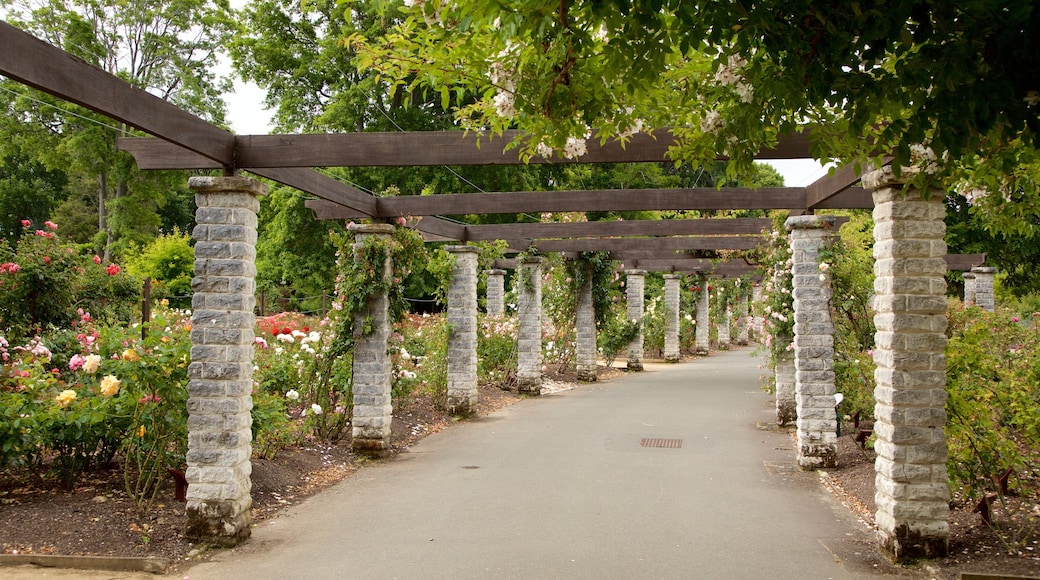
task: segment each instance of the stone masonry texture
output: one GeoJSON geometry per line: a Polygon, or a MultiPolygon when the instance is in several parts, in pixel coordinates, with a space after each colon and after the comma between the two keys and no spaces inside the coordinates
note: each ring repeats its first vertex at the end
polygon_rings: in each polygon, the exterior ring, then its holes
{"type": "Polygon", "coordinates": [[[743,288],[737,304],[737,330],[737,344],[743,346],[748,345],[749,341],[749,327],[750,323],[748,297],[745,289],[743,288]]]}
{"type": "MultiPolygon", "coordinates": [[[[644,285],[646,271],[636,269],[626,270],[627,316],[628,320],[642,323],[644,312],[644,285]]],[[[633,371],[643,371],[643,350],[644,334],[641,327],[640,332],[629,344],[627,350],[627,369],[633,371]]]]}
{"type": "MultiPolygon", "coordinates": [[[[944,556],[948,552],[950,495],[948,487],[945,401],[946,289],[944,198],[942,191],[924,192],[904,185],[888,167],[862,176],[865,189],[873,190],[875,233],[875,378],[876,524],[880,550],[897,561],[944,556]]],[[[903,169],[903,179],[908,178],[911,170],[903,169]]]]}
{"type": "Polygon", "coordinates": [[[541,257],[526,257],[519,264],[516,278],[518,301],[518,364],[517,375],[519,392],[536,395],[541,394],[542,376],[542,306],[541,302],[542,280],[542,266],[545,260],[541,257]]]}
{"type": "Polygon", "coordinates": [[[593,382],[597,380],[597,340],[592,288],[592,283],[590,280],[580,291],[576,307],[576,373],[579,380],[585,382],[593,382]]]}
{"type": "MultiPolygon", "coordinates": [[[[354,322],[355,345],[352,365],[354,407],[352,425],[352,450],[357,454],[373,457],[384,457],[390,450],[392,412],[391,385],[392,364],[388,351],[388,341],[392,330],[388,314],[389,298],[384,292],[370,297],[367,304],[357,315],[354,322]],[[371,329],[366,334],[363,329],[371,329]]],[[[385,240],[393,234],[395,227],[387,224],[353,224],[349,228],[355,235],[355,248],[359,248],[370,239],[385,240]]],[[[391,259],[387,256],[382,274],[386,279],[393,275],[391,259]]]]}
{"type": "Polygon", "coordinates": [[[499,269],[485,270],[486,278],[486,311],[488,315],[500,317],[504,315],[505,311],[505,303],[504,278],[506,271],[499,269]]]}
{"type": "Polygon", "coordinates": [[[973,302],[982,309],[991,312],[995,311],[994,279],[997,269],[992,267],[973,267],[970,273],[974,275],[973,286],[973,302]]]}
{"type": "Polygon", "coordinates": [[[708,289],[709,281],[706,279],[701,282],[701,289],[696,302],[696,307],[695,318],[696,322],[695,335],[695,350],[698,355],[705,355],[709,354],[710,348],[710,318],[709,314],[710,310],[710,293],[708,289]]]}
{"type": "Polygon", "coordinates": [[[963,301],[965,305],[974,304],[975,302],[975,274],[968,272],[962,274],[964,282],[964,292],[963,301]]]}
{"type": "Polygon", "coordinates": [[[448,379],[447,390],[447,412],[457,415],[472,415],[476,410],[478,391],[477,366],[477,259],[481,249],[474,246],[448,246],[444,248],[455,258],[448,294],[448,320],[451,330],[449,334],[447,368],[448,379]]]}
{"type": "Polygon", "coordinates": [[[797,407],[795,395],[795,365],[793,352],[783,352],[775,362],[776,419],[777,426],[785,426],[795,424],[797,420],[797,407]]]}
{"type": "Polygon", "coordinates": [[[730,328],[732,320],[732,313],[731,306],[727,303],[721,304],[721,292],[718,301],[720,301],[719,308],[721,319],[717,330],[719,346],[720,350],[728,350],[731,345],[731,333],[730,328]]]}
{"type": "Polygon", "coordinates": [[[834,231],[835,217],[807,215],[788,218],[785,225],[790,233],[790,244],[793,261],[792,270],[794,313],[795,395],[797,422],[797,462],[802,469],[835,467],[837,455],[837,419],[835,393],[833,326],[830,315],[831,291],[825,274],[821,272],[819,254],[834,231]]]}
{"type": "Polygon", "coordinates": [[[682,276],[678,274],[664,274],[664,300],[665,308],[664,331],[664,359],[669,362],[678,362],[681,358],[679,337],[680,325],[680,281],[682,276]]]}
{"type": "Polygon", "coordinates": [[[191,339],[191,360],[188,371],[188,424],[186,537],[215,545],[231,546],[249,538],[251,523],[251,435],[252,381],[255,315],[255,256],[258,198],[266,194],[267,186],[245,177],[192,177],[188,181],[196,196],[196,226],[193,231],[196,251],[191,339]]]}

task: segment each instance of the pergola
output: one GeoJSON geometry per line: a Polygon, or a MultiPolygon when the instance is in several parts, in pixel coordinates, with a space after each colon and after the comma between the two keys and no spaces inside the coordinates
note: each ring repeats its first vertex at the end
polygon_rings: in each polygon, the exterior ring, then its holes
{"type": "MultiPolygon", "coordinates": [[[[318,199],[307,203],[320,220],[371,218],[380,222],[403,216],[425,216],[415,227],[430,241],[507,240],[511,248],[553,252],[603,251],[637,269],[667,272],[705,272],[738,276],[750,271],[750,264],[701,260],[698,251],[751,249],[759,244],[769,219],[718,219],[536,224],[466,225],[440,216],[471,214],[593,211],[771,209],[789,210],[795,239],[795,293],[819,297],[819,288],[806,286],[820,242],[811,232],[833,229],[834,219],[814,220],[816,210],[875,208],[879,282],[878,351],[887,359],[879,359],[879,490],[890,495],[879,503],[879,545],[898,558],[944,553],[947,531],[945,507],[945,443],[942,438],[944,377],[940,380],[943,339],[935,316],[944,317],[942,271],[979,265],[983,256],[946,257],[941,231],[942,201],[903,193],[890,172],[871,174],[867,189],[854,167],[841,167],[807,187],[507,192],[424,196],[376,197],[320,173],[314,167],[507,165],[524,163],[515,150],[504,150],[515,134],[492,138],[457,132],[239,136],[219,128],[0,21],[0,74],[124,123],[156,138],[121,138],[118,146],[132,153],[141,169],[220,169],[225,177],[192,179],[199,201],[196,232],[196,312],[201,321],[194,327],[189,408],[194,445],[210,453],[202,460],[189,449],[189,532],[232,543],[248,535],[248,451],[249,381],[252,332],[247,323],[252,317],[256,196],[264,193],[262,184],[238,176],[242,171],[298,189],[318,199]],[[906,447],[927,450],[908,460],[906,447]],[[907,279],[926,275],[924,286],[907,279]],[[904,333],[921,331],[912,342],[904,333]]],[[[635,136],[628,144],[590,142],[581,163],[665,162],[674,138],[667,128],[635,136]]],[[[824,345],[820,302],[804,302],[817,310],[796,310],[796,323],[819,334],[795,332],[796,365],[808,389],[834,353],[824,345]]],[[[810,134],[784,135],[775,148],[758,152],[758,159],[809,159],[810,134]]],[[[800,442],[807,468],[826,458],[826,441],[800,442]]],[[[355,428],[382,428],[380,420],[355,416],[355,428]]],[[[817,398],[834,408],[824,391],[804,394],[806,401],[817,398]]],[[[530,163],[572,163],[576,160],[533,158],[530,163]]],[[[372,226],[361,235],[381,235],[387,226],[372,226]]],[[[814,421],[808,401],[806,423],[814,421]]],[[[372,343],[373,354],[386,346],[372,343]]]]}

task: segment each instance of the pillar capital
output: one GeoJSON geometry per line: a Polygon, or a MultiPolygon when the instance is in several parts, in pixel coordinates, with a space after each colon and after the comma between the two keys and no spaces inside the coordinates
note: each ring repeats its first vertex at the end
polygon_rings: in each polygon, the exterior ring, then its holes
{"type": "Polygon", "coordinates": [[[449,253],[472,253],[479,254],[482,250],[481,248],[476,246],[462,245],[449,245],[442,248],[449,253]]]}
{"type": "Polygon", "coordinates": [[[671,274],[664,274],[663,277],[666,280],[679,280],[684,276],[681,274],[669,273],[671,274]]]}
{"type": "Polygon", "coordinates": [[[546,262],[546,258],[542,256],[526,256],[518,261],[518,264],[526,264],[530,265],[537,264],[542,264],[546,262]]]}
{"type": "Polygon", "coordinates": [[[624,271],[626,276],[644,276],[648,273],[646,270],[638,269],[628,269],[624,271]]]}
{"type": "Polygon", "coordinates": [[[489,270],[484,270],[484,274],[488,276],[504,276],[506,273],[506,271],[502,269],[487,269],[489,270]]]}
{"type": "Polygon", "coordinates": [[[360,224],[354,223],[347,226],[348,231],[358,234],[393,234],[396,230],[396,226],[389,224],[360,224]]]}
{"type": "Polygon", "coordinates": [[[831,215],[802,215],[789,217],[785,222],[785,227],[788,231],[796,229],[833,229],[836,222],[835,216],[831,215]]]}
{"type": "Polygon", "coordinates": [[[919,172],[917,169],[909,167],[902,167],[898,176],[893,167],[889,165],[861,175],[861,183],[863,188],[869,190],[876,190],[887,187],[898,186],[900,187],[914,178],[919,172]]]}
{"type": "Polygon", "coordinates": [[[198,193],[212,194],[217,193],[248,193],[258,197],[267,195],[269,189],[267,185],[257,180],[241,176],[194,176],[189,178],[188,187],[198,193]]]}
{"type": "Polygon", "coordinates": [[[993,267],[973,267],[969,273],[975,276],[982,274],[996,275],[997,268],[993,267]]]}

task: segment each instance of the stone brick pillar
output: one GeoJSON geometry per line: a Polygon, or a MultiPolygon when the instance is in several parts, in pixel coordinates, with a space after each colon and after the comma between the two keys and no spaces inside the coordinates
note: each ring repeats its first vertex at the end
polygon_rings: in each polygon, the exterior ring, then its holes
{"type": "Polygon", "coordinates": [[[479,247],[455,245],[443,248],[455,258],[448,294],[448,322],[451,329],[448,340],[447,363],[447,412],[456,415],[470,415],[476,412],[478,394],[477,361],[477,261],[480,251],[479,247]]]}
{"type": "Polygon", "coordinates": [[[249,537],[251,521],[251,417],[255,314],[255,256],[258,198],[268,193],[266,185],[246,177],[191,177],[188,185],[196,193],[195,266],[192,325],[187,408],[188,422],[186,536],[195,540],[225,546],[235,545],[249,537]]]}
{"type": "Polygon", "coordinates": [[[748,345],[749,341],[749,324],[750,326],[748,299],[746,289],[741,288],[741,294],[737,304],[737,344],[743,346],[748,345]]]}
{"type": "Polygon", "coordinates": [[[578,380],[585,382],[595,382],[597,378],[597,339],[593,299],[592,284],[591,279],[581,290],[578,297],[576,308],[576,371],[578,380]]]}
{"type": "Polygon", "coordinates": [[[485,270],[487,287],[486,298],[486,311],[488,315],[499,317],[504,316],[505,312],[505,302],[504,279],[505,271],[500,269],[485,270]]]}
{"type": "MultiPolygon", "coordinates": [[[[352,450],[356,453],[373,457],[385,456],[390,449],[392,412],[391,389],[392,364],[388,351],[388,340],[391,333],[391,326],[388,315],[389,299],[385,293],[370,297],[368,303],[356,316],[354,324],[355,345],[352,365],[353,389],[352,450]],[[363,329],[371,329],[370,333],[364,334],[363,329]]],[[[355,233],[355,253],[366,243],[387,241],[395,230],[394,226],[386,224],[353,224],[348,229],[355,233]]],[[[382,275],[387,278],[392,277],[392,264],[389,255],[384,264],[375,266],[382,268],[382,275]]]]}
{"type": "Polygon", "coordinates": [[[780,426],[785,426],[795,424],[798,417],[797,411],[795,377],[796,370],[793,351],[783,351],[775,360],[776,415],[776,423],[780,426]]]}
{"type": "Polygon", "coordinates": [[[976,297],[975,286],[975,274],[971,272],[966,272],[962,274],[964,281],[964,294],[963,301],[965,305],[975,304],[976,297]]]}
{"type": "Polygon", "coordinates": [[[542,306],[541,301],[542,279],[542,265],[545,259],[541,257],[528,257],[519,262],[516,278],[518,301],[518,366],[517,375],[519,392],[529,394],[540,395],[542,380],[542,306]]]}
{"type": "MultiPolygon", "coordinates": [[[[641,323],[644,315],[644,296],[645,270],[634,269],[626,271],[627,319],[641,323]]],[[[644,334],[641,326],[638,335],[629,343],[627,351],[627,370],[634,371],[643,371],[643,350],[644,334]]]]}
{"type": "Polygon", "coordinates": [[[888,167],[863,176],[862,185],[873,192],[874,207],[875,307],[875,374],[876,496],[879,549],[899,562],[922,557],[941,557],[947,553],[949,530],[949,496],[944,427],[946,422],[945,401],[946,290],[944,257],[946,253],[943,193],[935,190],[929,194],[904,186],[888,167]]]}
{"type": "Polygon", "coordinates": [[[699,355],[705,355],[709,354],[710,348],[710,319],[709,312],[710,306],[709,299],[708,280],[701,281],[701,290],[697,299],[695,316],[696,320],[695,339],[695,352],[699,355]]]}
{"type": "Polygon", "coordinates": [[[973,293],[974,291],[974,303],[984,310],[991,312],[995,311],[994,279],[997,269],[992,267],[974,267],[971,271],[974,276],[973,293]]]}
{"type": "Polygon", "coordinates": [[[794,308],[795,397],[797,408],[798,465],[804,470],[836,466],[837,450],[837,419],[835,393],[833,326],[830,314],[831,289],[819,267],[819,253],[834,230],[835,216],[806,215],[788,218],[785,225],[790,232],[790,244],[793,258],[792,275],[794,308]]]}
{"type": "MultiPolygon", "coordinates": [[[[719,312],[721,319],[718,328],[718,340],[720,350],[728,350],[731,345],[731,328],[732,312],[730,304],[727,302],[724,304],[719,303],[719,312]]],[[[721,299],[721,288],[718,295],[721,299]]]]}
{"type": "Polygon", "coordinates": [[[664,279],[664,300],[665,308],[664,331],[664,359],[669,362],[677,362],[681,359],[680,346],[680,281],[682,277],[680,274],[665,274],[664,279]]]}

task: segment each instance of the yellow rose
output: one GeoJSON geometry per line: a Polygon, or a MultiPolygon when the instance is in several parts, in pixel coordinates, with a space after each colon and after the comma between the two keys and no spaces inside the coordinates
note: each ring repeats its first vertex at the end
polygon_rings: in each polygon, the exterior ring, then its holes
{"type": "Polygon", "coordinates": [[[144,425],[140,425],[136,435],[139,437],[144,437],[146,430],[144,425]]]}
{"type": "Polygon", "coordinates": [[[137,362],[140,358],[137,352],[133,348],[129,348],[124,350],[122,354],[122,358],[124,361],[137,362]]]}
{"type": "Polygon", "coordinates": [[[65,390],[58,394],[55,399],[59,406],[63,408],[69,406],[77,397],[77,393],[73,390],[65,390]]]}
{"type": "Polygon", "coordinates": [[[113,396],[118,393],[121,381],[117,379],[114,375],[107,375],[101,380],[100,389],[101,394],[107,397],[113,396]]]}
{"type": "Polygon", "coordinates": [[[82,369],[89,374],[91,374],[97,371],[100,365],[101,359],[100,355],[92,354],[86,356],[82,369]]]}

